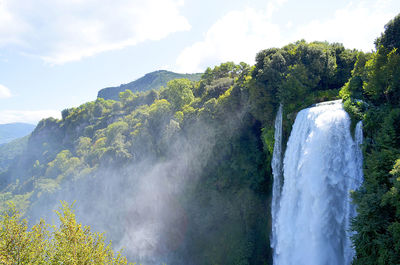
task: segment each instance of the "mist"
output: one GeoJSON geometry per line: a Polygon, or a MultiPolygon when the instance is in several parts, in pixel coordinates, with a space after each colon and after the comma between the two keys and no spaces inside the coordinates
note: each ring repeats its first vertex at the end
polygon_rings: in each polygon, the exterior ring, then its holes
{"type": "MultiPolygon", "coordinates": [[[[221,138],[221,132],[226,140],[240,135],[245,123],[244,119],[247,114],[244,110],[230,114],[228,119],[217,125],[199,120],[194,123],[184,131],[176,127],[171,138],[173,141],[168,142],[166,156],[158,159],[150,152],[143,150],[140,161],[129,163],[123,167],[107,166],[102,166],[92,174],[83,178],[73,178],[64,184],[52,194],[44,194],[40,196],[30,209],[28,213],[29,219],[34,222],[43,217],[50,222],[57,222],[57,217],[54,211],[61,205],[59,201],[74,202],[74,207],[79,222],[90,226],[94,231],[105,232],[107,238],[112,241],[114,249],[123,251],[130,261],[146,264],[196,264],[190,245],[195,239],[189,237],[196,234],[196,229],[202,233],[206,231],[217,221],[227,217],[226,207],[239,207],[232,202],[232,198],[227,197],[215,190],[210,190],[206,196],[202,195],[200,199],[207,200],[206,206],[199,200],[198,182],[206,183],[210,181],[204,174],[209,169],[217,143],[221,138]]],[[[247,189],[245,196],[256,197],[253,191],[247,189]]],[[[171,122],[164,127],[164,131],[171,127],[171,122]]]]}

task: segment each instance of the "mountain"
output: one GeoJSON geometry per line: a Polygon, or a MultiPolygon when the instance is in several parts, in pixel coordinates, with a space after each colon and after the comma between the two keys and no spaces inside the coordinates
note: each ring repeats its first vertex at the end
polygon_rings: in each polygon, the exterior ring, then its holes
{"type": "Polygon", "coordinates": [[[0,124],[0,145],[7,143],[13,140],[18,138],[23,137],[31,133],[35,127],[35,125],[24,123],[11,123],[9,124],[0,124]]]}
{"type": "Polygon", "coordinates": [[[29,136],[28,135],[14,140],[10,142],[0,145],[0,172],[7,170],[8,167],[16,157],[20,155],[24,152],[27,145],[29,136]]]}
{"type": "Polygon", "coordinates": [[[141,92],[159,88],[162,86],[166,86],[167,82],[176,79],[186,78],[192,81],[199,81],[201,77],[202,73],[188,74],[184,74],[176,73],[164,70],[160,70],[149,73],[142,77],[134,81],[127,84],[122,84],[118,87],[109,87],[102,89],[98,92],[98,98],[108,99],[119,100],[119,93],[124,91],[128,89],[134,92],[141,92]]]}

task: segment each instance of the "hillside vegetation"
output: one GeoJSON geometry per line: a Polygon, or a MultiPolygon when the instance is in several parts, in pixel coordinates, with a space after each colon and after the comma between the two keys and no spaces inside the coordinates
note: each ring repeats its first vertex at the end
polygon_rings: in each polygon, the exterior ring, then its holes
{"type": "Polygon", "coordinates": [[[184,74],[176,73],[164,70],[160,70],[149,73],[142,77],[134,81],[127,84],[122,84],[118,87],[109,87],[102,89],[98,92],[98,98],[102,98],[106,100],[112,99],[113,100],[119,100],[119,93],[129,89],[133,92],[143,92],[148,91],[154,89],[158,89],[163,86],[166,86],[168,82],[174,79],[179,79],[183,78],[188,79],[192,81],[199,81],[201,77],[202,73],[192,74],[184,74]]]}
{"type": "Polygon", "coordinates": [[[357,254],[354,264],[360,265],[385,264],[400,264],[400,137],[400,16],[397,16],[385,26],[385,31],[376,41],[376,52],[372,54],[360,53],[350,79],[340,92],[345,101],[345,107],[355,120],[363,119],[365,140],[364,147],[364,182],[362,188],[354,193],[354,198],[358,208],[358,215],[353,224],[353,229],[357,232],[354,236],[354,242],[357,254]]]}
{"type": "Polygon", "coordinates": [[[47,225],[43,219],[29,229],[26,220],[22,218],[19,212],[11,205],[9,210],[3,212],[0,216],[0,225],[1,229],[0,244],[0,260],[1,264],[40,264],[44,265],[57,264],[93,264],[116,265],[124,265],[128,264],[126,258],[122,256],[120,252],[114,253],[111,246],[111,243],[107,244],[103,235],[99,233],[92,233],[89,226],[83,226],[77,222],[74,213],[68,204],[64,203],[57,213],[58,214],[60,223],[59,227],[47,225]]]}
{"type": "Polygon", "coordinates": [[[12,141],[8,143],[1,145],[0,146],[0,172],[6,171],[8,168],[12,163],[14,159],[21,155],[25,150],[28,142],[29,136],[26,136],[12,141]]]}
{"type": "Polygon", "coordinates": [[[399,264],[400,220],[400,108],[400,59],[398,51],[400,40],[400,18],[397,17],[386,26],[385,31],[376,43],[377,52],[367,53],[346,49],[340,44],[299,41],[280,48],[272,48],[258,52],[254,66],[229,62],[207,69],[199,81],[175,79],[159,89],[135,93],[129,90],[119,92],[119,100],[106,100],[102,98],[62,112],[62,120],[46,119],[41,121],[29,138],[26,149],[0,177],[1,207],[7,208],[6,203],[12,200],[31,221],[43,216],[49,216],[60,200],[76,201],[77,215],[97,231],[106,231],[117,248],[124,246],[129,259],[142,262],[164,262],[172,264],[268,264],[272,261],[269,240],[270,226],[269,205],[272,178],[270,164],[273,148],[274,119],[280,102],[284,107],[284,138],[287,139],[298,111],[314,103],[342,97],[354,122],[362,118],[364,122],[365,143],[363,147],[365,160],[364,167],[365,181],[360,191],[353,193],[359,214],[353,224],[356,255],[355,264],[399,264]]]}

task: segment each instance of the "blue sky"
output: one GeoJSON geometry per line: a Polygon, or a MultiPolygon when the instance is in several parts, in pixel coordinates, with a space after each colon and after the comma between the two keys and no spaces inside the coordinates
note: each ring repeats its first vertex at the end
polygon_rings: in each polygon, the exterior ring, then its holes
{"type": "Polygon", "coordinates": [[[227,61],[254,63],[255,54],[262,49],[281,46],[300,39],[340,42],[348,48],[370,51],[374,48],[373,43],[383,30],[386,23],[400,12],[400,1],[396,0],[268,0],[111,0],[0,0],[0,123],[21,122],[35,123],[41,119],[50,116],[59,117],[62,109],[76,106],[95,99],[98,91],[102,88],[132,81],[154,70],[165,69],[180,72],[202,72],[207,67],[227,61]]]}

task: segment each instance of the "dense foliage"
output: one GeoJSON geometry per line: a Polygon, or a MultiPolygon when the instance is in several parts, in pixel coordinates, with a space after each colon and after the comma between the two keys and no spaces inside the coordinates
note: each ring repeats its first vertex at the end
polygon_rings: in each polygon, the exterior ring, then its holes
{"type": "Polygon", "coordinates": [[[272,48],[258,52],[254,66],[229,62],[207,69],[198,82],[185,79],[173,79],[160,89],[134,93],[130,90],[120,92],[118,100],[106,100],[102,98],[62,112],[62,120],[50,119],[42,120],[29,138],[24,152],[14,160],[5,172],[0,173],[1,207],[6,210],[7,202],[12,201],[31,221],[47,214],[58,200],[78,200],[77,212],[98,230],[106,230],[117,246],[127,246],[127,255],[134,260],[142,260],[141,253],[163,257],[170,264],[268,264],[271,260],[269,241],[270,220],[268,205],[272,178],[270,164],[273,148],[274,118],[280,102],[284,107],[284,139],[288,137],[297,112],[317,102],[343,98],[345,107],[354,122],[363,119],[365,139],[364,149],[364,169],[365,181],[362,188],[353,195],[359,214],[353,223],[355,247],[357,254],[354,264],[400,264],[400,218],[400,77],[399,38],[400,18],[396,17],[386,26],[385,31],[376,42],[377,52],[366,53],[346,49],[340,44],[299,41],[280,48],[272,48]],[[147,236],[150,230],[157,231],[157,241],[151,237],[136,250],[136,230],[147,236]]]}
{"type": "Polygon", "coordinates": [[[26,137],[19,138],[12,141],[8,143],[0,145],[0,172],[6,171],[7,169],[15,158],[20,155],[24,152],[27,145],[28,140],[29,136],[24,136],[26,137]]]}
{"type": "Polygon", "coordinates": [[[346,49],[340,44],[329,44],[325,42],[314,42],[309,44],[304,41],[299,41],[286,46],[281,49],[274,48],[261,51],[257,54],[255,68],[252,72],[252,77],[251,84],[249,88],[250,98],[250,108],[255,117],[263,123],[263,137],[265,144],[269,149],[271,154],[273,147],[273,124],[278,106],[282,102],[284,115],[283,124],[284,141],[285,143],[291,131],[291,127],[298,111],[311,105],[319,102],[336,99],[338,98],[338,92],[351,75],[351,71],[354,67],[358,51],[346,49]]]}
{"type": "Polygon", "coordinates": [[[12,205],[0,215],[0,260],[1,264],[9,265],[14,264],[30,264],[34,265],[39,264],[43,265],[50,264],[67,264],[71,265],[80,264],[88,264],[127,265],[127,260],[120,252],[114,253],[111,247],[111,243],[106,244],[104,234],[95,233],[91,232],[90,227],[77,223],[74,213],[68,204],[63,203],[58,213],[60,225],[58,227],[49,225],[43,220],[29,228],[26,220],[22,218],[20,213],[12,205]]]}
{"type": "Polygon", "coordinates": [[[135,93],[148,91],[154,89],[158,89],[163,86],[166,86],[167,82],[176,79],[188,79],[192,81],[199,81],[201,77],[201,73],[195,74],[181,74],[163,70],[153,72],[149,73],[142,77],[134,81],[127,84],[123,84],[118,87],[109,87],[102,89],[98,92],[98,98],[102,98],[108,100],[110,99],[115,100],[119,100],[119,93],[126,90],[130,90],[135,93]]]}
{"type": "Polygon", "coordinates": [[[385,31],[376,42],[376,52],[372,54],[366,54],[360,53],[351,78],[342,89],[341,94],[346,101],[345,106],[354,119],[363,119],[365,140],[364,147],[364,183],[361,189],[353,194],[358,208],[358,214],[353,224],[353,229],[357,232],[354,236],[354,242],[357,254],[354,264],[366,265],[379,264],[400,264],[400,197],[399,193],[400,183],[399,167],[400,159],[400,59],[398,51],[400,47],[400,16],[397,16],[385,26],[385,31]]]}

